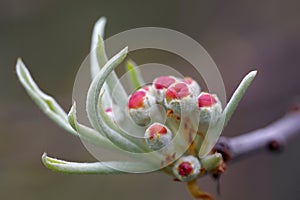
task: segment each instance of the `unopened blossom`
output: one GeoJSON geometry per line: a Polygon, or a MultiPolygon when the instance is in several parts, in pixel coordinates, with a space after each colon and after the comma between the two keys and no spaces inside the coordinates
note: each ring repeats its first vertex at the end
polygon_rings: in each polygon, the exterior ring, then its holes
{"type": "Polygon", "coordinates": [[[145,125],[149,124],[151,120],[150,113],[151,107],[156,104],[156,100],[154,96],[148,91],[144,89],[140,89],[136,91],[129,97],[128,104],[128,110],[131,117],[136,124],[141,125],[145,125]]]}
{"type": "Polygon", "coordinates": [[[222,108],[221,103],[217,96],[214,94],[207,93],[205,92],[201,92],[197,99],[198,110],[199,108],[200,121],[199,130],[203,132],[206,132],[209,127],[210,126],[214,126],[215,124],[220,118],[222,114],[222,108]]]}
{"type": "Polygon", "coordinates": [[[164,125],[159,123],[153,123],[153,124],[149,126],[145,132],[145,135],[144,135],[146,142],[150,148],[154,150],[158,150],[166,146],[171,142],[172,138],[172,133],[167,126],[164,125]]]}
{"type": "Polygon", "coordinates": [[[196,108],[196,99],[189,85],[183,82],[177,82],[168,87],[168,88],[165,95],[165,100],[164,100],[166,107],[172,111],[175,116],[179,116],[182,114],[188,115],[190,113],[196,108]]]}
{"type": "Polygon", "coordinates": [[[185,156],[181,157],[178,161],[177,160],[173,168],[173,172],[176,177],[177,178],[181,181],[186,182],[186,181],[190,181],[194,179],[199,175],[201,167],[200,161],[195,157],[190,155],[191,156],[185,156]]]}
{"type": "Polygon", "coordinates": [[[183,83],[184,81],[187,85],[188,84],[195,96],[198,96],[200,93],[201,89],[199,85],[195,80],[190,77],[186,77],[183,79],[183,83]]]}

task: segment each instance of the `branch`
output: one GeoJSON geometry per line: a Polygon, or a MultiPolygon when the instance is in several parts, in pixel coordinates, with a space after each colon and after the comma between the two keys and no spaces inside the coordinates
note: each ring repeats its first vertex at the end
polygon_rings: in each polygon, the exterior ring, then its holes
{"type": "Polygon", "coordinates": [[[276,121],[265,127],[242,135],[231,138],[223,137],[220,138],[214,149],[222,154],[225,162],[238,160],[238,159],[246,157],[252,154],[262,150],[268,150],[275,151],[282,150],[286,142],[296,135],[296,134],[300,134],[300,111],[297,111],[290,113],[276,121]]]}

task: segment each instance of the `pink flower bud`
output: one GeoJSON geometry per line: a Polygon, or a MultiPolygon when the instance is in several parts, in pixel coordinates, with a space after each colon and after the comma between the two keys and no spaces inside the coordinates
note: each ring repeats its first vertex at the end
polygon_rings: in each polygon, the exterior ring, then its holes
{"type": "Polygon", "coordinates": [[[200,116],[199,131],[202,131],[200,132],[205,133],[209,127],[210,126],[214,126],[215,124],[220,118],[222,114],[222,107],[220,102],[217,96],[216,95],[203,92],[198,96],[198,108],[200,112],[200,116]]]}
{"type": "Polygon", "coordinates": [[[200,93],[201,89],[199,85],[196,81],[189,77],[185,77],[183,81],[184,82],[187,84],[188,84],[195,96],[198,96],[200,93]]]}
{"type": "Polygon", "coordinates": [[[141,90],[139,90],[135,92],[130,96],[128,103],[128,108],[131,109],[141,108],[144,107],[144,99],[146,95],[146,92],[141,90]]]}
{"type": "Polygon", "coordinates": [[[122,112],[121,112],[119,107],[116,105],[114,105],[113,108],[109,107],[105,109],[105,112],[108,117],[113,121],[115,122],[119,122],[123,120],[124,116],[122,112]],[[118,114],[115,114],[116,113],[118,114]]]}
{"type": "Polygon", "coordinates": [[[198,106],[199,108],[206,107],[210,107],[217,103],[217,102],[216,98],[212,95],[208,93],[200,93],[202,94],[198,96],[198,106]]]}
{"type": "Polygon", "coordinates": [[[165,96],[165,103],[166,107],[172,111],[175,116],[179,116],[184,113],[186,115],[192,112],[196,107],[196,99],[190,87],[186,83],[182,82],[178,82],[173,84],[167,89],[165,96]]]}
{"type": "Polygon", "coordinates": [[[167,102],[171,102],[170,101],[175,99],[179,99],[179,100],[193,94],[190,94],[190,91],[187,84],[182,82],[178,83],[177,83],[173,85],[172,85],[167,89],[165,99],[166,97],[167,102]]]}
{"type": "Polygon", "coordinates": [[[110,107],[105,109],[105,113],[107,114],[107,116],[112,117],[113,117],[112,107],[111,109],[110,107]]]}
{"type": "Polygon", "coordinates": [[[200,162],[196,157],[192,156],[187,156],[179,159],[175,164],[173,168],[173,172],[176,177],[177,178],[181,181],[185,181],[184,182],[193,180],[193,179],[197,178],[197,177],[200,172],[201,166],[200,162]]]}
{"type": "Polygon", "coordinates": [[[140,89],[136,91],[129,97],[128,104],[128,106],[129,114],[133,120],[133,121],[139,125],[146,125],[151,122],[150,114],[151,106],[155,105],[156,104],[156,100],[154,96],[148,91],[144,89],[140,89]]]}
{"type": "Polygon", "coordinates": [[[154,81],[154,85],[155,89],[159,89],[159,90],[168,88],[171,84],[175,83],[176,79],[175,77],[169,76],[161,76],[157,78],[154,81]]]}
{"type": "Polygon", "coordinates": [[[150,148],[154,150],[158,150],[164,147],[170,143],[172,139],[172,133],[165,125],[158,123],[154,123],[150,126],[149,126],[145,132],[145,138],[146,142],[150,148]]]}

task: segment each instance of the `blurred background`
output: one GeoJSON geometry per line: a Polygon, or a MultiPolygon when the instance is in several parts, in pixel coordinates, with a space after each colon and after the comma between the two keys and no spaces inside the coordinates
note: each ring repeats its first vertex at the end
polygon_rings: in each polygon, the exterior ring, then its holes
{"type": "MultiPolygon", "coordinates": [[[[0,199],[120,199],[191,199],[183,184],[173,181],[170,177],[160,174],[104,176],[98,175],[66,175],[53,172],[45,168],[40,161],[43,151],[52,156],[74,161],[94,161],[93,157],[86,151],[80,140],[66,133],[46,117],[29,98],[16,78],[15,65],[17,57],[22,57],[35,79],[43,90],[56,97],[57,101],[68,111],[71,104],[73,82],[80,64],[89,52],[90,38],[94,22],[101,16],[106,16],[108,20],[106,35],[108,37],[128,29],[146,26],[154,26],[174,29],[190,36],[204,46],[216,63],[222,75],[229,98],[243,76],[252,69],[259,69],[259,74],[245,96],[224,133],[227,137],[237,135],[262,127],[284,115],[293,99],[300,94],[300,22],[300,2],[294,0],[280,1],[262,0],[224,1],[180,0],[164,1],[158,0],[146,1],[130,0],[124,1],[80,0],[0,0],[0,199]]],[[[260,153],[230,166],[221,179],[221,195],[216,199],[270,199],[275,200],[300,198],[299,170],[300,166],[299,156],[300,136],[289,143],[283,154],[260,153]]],[[[199,180],[199,185],[205,190],[217,195],[216,188],[217,184],[209,177],[199,180]]]]}

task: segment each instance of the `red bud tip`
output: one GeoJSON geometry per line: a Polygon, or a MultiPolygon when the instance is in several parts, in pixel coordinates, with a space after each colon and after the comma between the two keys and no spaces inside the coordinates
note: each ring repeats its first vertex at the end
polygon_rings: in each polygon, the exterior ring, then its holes
{"type": "Polygon", "coordinates": [[[143,91],[137,91],[135,92],[131,95],[129,100],[128,103],[128,108],[132,109],[133,108],[138,108],[143,107],[144,101],[144,96],[147,94],[143,91]]]}
{"type": "Polygon", "coordinates": [[[209,107],[215,104],[216,103],[217,103],[216,99],[210,94],[206,93],[202,94],[200,94],[198,98],[198,105],[200,108],[203,107],[209,107]]]}
{"type": "Polygon", "coordinates": [[[163,126],[158,124],[153,124],[149,129],[149,138],[152,139],[156,136],[154,135],[160,134],[158,135],[163,135],[167,133],[167,129],[163,126]]]}
{"type": "Polygon", "coordinates": [[[188,84],[189,85],[193,83],[193,79],[189,77],[185,77],[184,80],[184,82],[188,84]]]}
{"type": "Polygon", "coordinates": [[[184,162],[182,162],[178,167],[178,173],[182,176],[188,176],[192,173],[193,169],[191,163],[186,161],[184,162]]]}
{"type": "Polygon", "coordinates": [[[162,89],[167,88],[176,81],[175,80],[175,79],[171,77],[167,76],[161,76],[159,77],[155,80],[154,85],[156,89],[162,89]]]}
{"type": "Polygon", "coordinates": [[[145,86],[142,88],[146,91],[149,91],[150,89],[148,85],[146,86],[145,86]]]}
{"type": "Polygon", "coordinates": [[[169,88],[168,89],[166,92],[166,99],[168,100],[177,99],[181,99],[189,95],[190,93],[190,92],[186,84],[184,83],[178,83],[173,86],[169,88]]]}
{"type": "Polygon", "coordinates": [[[106,112],[109,113],[107,112],[112,112],[112,108],[109,108],[105,109],[105,113],[106,112]]]}

